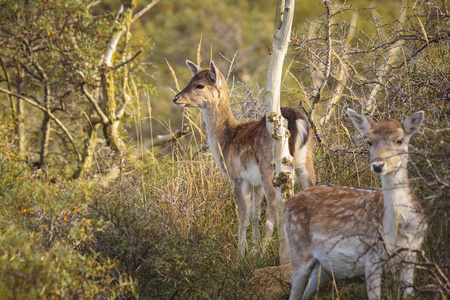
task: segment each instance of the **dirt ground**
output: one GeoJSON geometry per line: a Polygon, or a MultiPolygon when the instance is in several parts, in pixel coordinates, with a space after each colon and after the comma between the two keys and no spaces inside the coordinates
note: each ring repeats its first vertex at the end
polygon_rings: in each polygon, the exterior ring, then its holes
{"type": "Polygon", "coordinates": [[[269,300],[276,299],[288,299],[290,292],[292,282],[291,279],[291,264],[286,264],[284,265],[264,268],[262,269],[256,269],[254,272],[254,276],[250,279],[250,283],[249,288],[254,296],[252,299],[265,299],[269,300]]]}

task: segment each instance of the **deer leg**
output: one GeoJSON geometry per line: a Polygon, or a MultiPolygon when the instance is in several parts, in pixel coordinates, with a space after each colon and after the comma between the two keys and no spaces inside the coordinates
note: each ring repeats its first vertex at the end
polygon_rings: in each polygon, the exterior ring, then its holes
{"type": "Polygon", "coordinates": [[[308,285],[307,286],[302,299],[308,299],[308,297],[314,294],[322,287],[327,283],[329,282],[329,278],[327,272],[322,268],[321,267],[319,263],[316,263],[312,272],[310,276],[308,285]]]}
{"type": "Polygon", "coordinates": [[[246,245],[246,231],[249,224],[250,208],[250,194],[248,190],[244,189],[244,184],[240,181],[233,182],[233,184],[237,203],[238,217],[239,237],[238,246],[242,257],[245,253],[246,245]]]}
{"type": "Polygon", "coordinates": [[[382,269],[379,261],[375,261],[369,257],[368,258],[365,265],[365,274],[366,286],[369,300],[374,300],[381,299],[381,285],[382,269]]]}
{"type": "Polygon", "coordinates": [[[307,296],[305,292],[311,273],[315,266],[317,262],[315,258],[311,257],[311,258],[305,261],[302,260],[298,261],[293,261],[292,266],[292,287],[290,296],[289,300],[306,299],[307,296]]]}
{"type": "Polygon", "coordinates": [[[414,275],[415,267],[414,263],[416,262],[416,253],[414,252],[408,251],[407,254],[402,257],[402,259],[400,267],[400,283],[402,291],[403,291],[402,296],[405,297],[412,296],[414,291],[413,286],[414,275]]]}
{"type": "MultiPolygon", "coordinates": [[[[276,191],[271,181],[273,177],[273,175],[265,179],[270,178],[270,180],[265,180],[269,182],[263,182],[263,189],[264,193],[267,203],[266,216],[265,233],[264,237],[263,248],[265,248],[273,235],[274,229],[278,222],[279,216],[277,201],[276,196],[276,191]]],[[[263,177],[263,175],[260,176],[263,177]]]]}
{"type": "Polygon", "coordinates": [[[261,212],[261,202],[264,196],[263,191],[261,187],[254,187],[253,192],[252,213],[253,211],[253,249],[256,250],[258,246],[259,236],[259,224],[261,212]]]}

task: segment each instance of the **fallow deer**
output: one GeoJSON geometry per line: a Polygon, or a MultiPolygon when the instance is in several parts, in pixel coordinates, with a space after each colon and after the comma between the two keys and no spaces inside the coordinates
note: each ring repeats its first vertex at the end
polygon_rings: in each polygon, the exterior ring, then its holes
{"type": "MultiPolygon", "coordinates": [[[[250,213],[253,209],[253,248],[257,245],[259,237],[259,224],[261,208],[260,204],[264,195],[267,201],[265,232],[265,240],[271,237],[276,223],[277,208],[276,199],[276,191],[272,183],[274,171],[272,163],[272,138],[267,129],[265,117],[257,121],[241,123],[234,118],[231,110],[227,85],[224,77],[212,61],[209,69],[203,70],[192,62],[185,61],[194,76],[183,90],[174,97],[173,102],[179,106],[199,108],[203,116],[206,128],[208,144],[219,167],[229,178],[233,186],[237,203],[239,232],[238,246],[242,256],[245,252],[246,244],[246,230],[249,224],[250,213]],[[251,194],[253,194],[253,204],[251,204],[251,194]]],[[[296,177],[304,188],[315,184],[315,177],[312,154],[313,142],[310,127],[304,116],[296,110],[288,108],[281,108],[282,114],[288,121],[288,129],[290,130],[289,149],[296,163],[296,177]]]]}
{"type": "Polygon", "coordinates": [[[347,112],[357,130],[367,137],[370,150],[371,171],[376,174],[381,175],[382,189],[374,189],[339,186],[315,186],[302,190],[285,203],[285,230],[291,255],[292,271],[292,287],[290,299],[306,299],[331,278],[340,279],[359,277],[365,277],[368,299],[380,299],[381,295],[380,289],[383,266],[393,257],[394,266],[400,266],[400,283],[404,297],[413,294],[414,264],[416,260],[416,250],[421,246],[427,226],[424,213],[410,187],[407,173],[408,151],[408,143],[412,134],[416,132],[423,121],[424,111],[416,112],[404,120],[403,124],[396,120],[386,120],[376,123],[348,108],[347,112]]]}

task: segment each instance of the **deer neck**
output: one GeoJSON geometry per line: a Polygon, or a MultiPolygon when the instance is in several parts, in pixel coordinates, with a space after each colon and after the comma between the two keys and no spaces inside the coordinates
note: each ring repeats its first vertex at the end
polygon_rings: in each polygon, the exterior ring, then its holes
{"type": "Polygon", "coordinates": [[[409,183],[407,167],[407,157],[402,161],[401,165],[396,172],[389,173],[381,176],[384,200],[384,207],[383,228],[389,245],[396,245],[398,240],[397,236],[399,227],[404,226],[411,219],[411,215],[415,213],[415,209],[413,205],[413,195],[409,183]]]}
{"type": "Polygon", "coordinates": [[[234,117],[232,113],[228,97],[223,97],[215,101],[206,107],[201,108],[202,113],[206,127],[208,143],[215,157],[219,158],[222,154],[225,145],[229,143],[233,130],[239,123],[234,117]]]}

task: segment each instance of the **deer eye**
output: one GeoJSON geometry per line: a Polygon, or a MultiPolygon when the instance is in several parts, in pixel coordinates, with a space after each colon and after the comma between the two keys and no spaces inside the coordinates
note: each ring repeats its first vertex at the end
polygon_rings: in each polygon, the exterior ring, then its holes
{"type": "Polygon", "coordinates": [[[197,84],[195,88],[198,89],[203,89],[204,87],[204,85],[200,84],[198,84],[198,86],[197,84]]]}
{"type": "Polygon", "coordinates": [[[402,145],[403,141],[402,139],[398,139],[396,142],[397,145],[402,145]]]}

